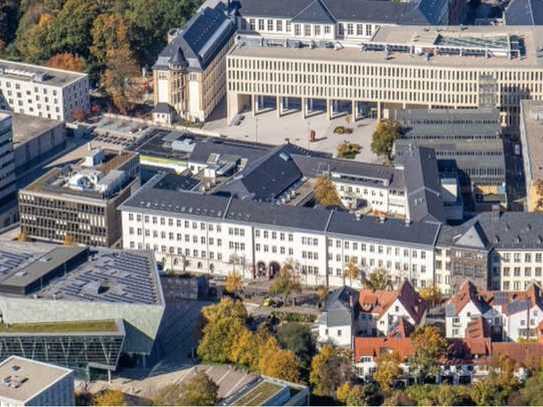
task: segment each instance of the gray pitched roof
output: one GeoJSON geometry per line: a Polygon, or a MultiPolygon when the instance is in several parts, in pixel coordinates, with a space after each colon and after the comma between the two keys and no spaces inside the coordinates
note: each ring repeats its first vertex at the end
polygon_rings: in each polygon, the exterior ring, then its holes
{"type": "Polygon", "coordinates": [[[296,15],[292,19],[293,22],[298,22],[302,23],[307,22],[325,24],[334,24],[335,22],[334,18],[330,14],[326,7],[323,4],[321,0],[314,0],[310,3],[296,15]]]}
{"type": "Polygon", "coordinates": [[[181,31],[177,35],[161,52],[154,66],[154,69],[165,69],[171,66],[199,70],[204,70],[229,40],[235,32],[235,27],[233,23],[226,15],[223,9],[224,5],[220,4],[214,8],[205,7],[193,16],[181,31]]]}
{"type": "Polygon", "coordinates": [[[476,242],[476,240],[463,236],[468,236],[472,233],[474,226],[481,240],[485,245],[487,249],[493,248],[502,249],[543,249],[543,215],[537,213],[517,212],[506,212],[502,213],[494,212],[485,212],[466,222],[458,226],[443,225],[440,231],[438,242],[439,245],[452,245],[465,243],[476,242]]]}
{"type": "Polygon", "coordinates": [[[512,0],[508,5],[504,11],[504,18],[506,25],[543,25],[543,0],[512,0]]]}
{"type": "Polygon", "coordinates": [[[413,221],[418,222],[423,221],[446,222],[446,216],[444,206],[440,196],[441,186],[437,162],[434,150],[423,147],[415,147],[409,144],[396,151],[396,162],[403,166],[407,175],[406,180],[409,214],[409,218],[413,221]]]}
{"type": "Polygon", "coordinates": [[[292,19],[301,14],[303,18],[297,21],[319,23],[332,23],[336,21],[349,21],[412,25],[425,24],[442,24],[441,17],[448,7],[447,0],[417,0],[409,2],[402,2],[378,0],[276,0],[272,1],[254,0],[234,0],[233,5],[242,16],[288,18],[292,19]]]}

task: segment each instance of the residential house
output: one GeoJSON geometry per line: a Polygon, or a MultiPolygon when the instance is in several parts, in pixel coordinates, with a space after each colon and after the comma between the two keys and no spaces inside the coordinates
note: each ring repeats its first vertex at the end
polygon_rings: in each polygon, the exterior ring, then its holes
{"type": "Polygon", "coordinates": [[[354,324],[356,320],[357,307],[354,305],[359,292],[349,287],[345,286],[332,291],[326,301],[325,310],[317,320],[318,332],[318,340],[319,344],[330,343],[337,346],[348,347],[352,347],[352,340],[355,329],[354,324]]]}

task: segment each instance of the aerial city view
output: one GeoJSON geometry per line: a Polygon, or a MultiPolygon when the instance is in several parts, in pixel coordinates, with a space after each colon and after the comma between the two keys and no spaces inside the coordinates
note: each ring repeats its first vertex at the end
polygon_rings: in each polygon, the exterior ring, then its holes
{"type": "Polygon", "coordinates": [[[0,406],[308,406],[543,406],[543,0],[0,0],[0,406]]]}

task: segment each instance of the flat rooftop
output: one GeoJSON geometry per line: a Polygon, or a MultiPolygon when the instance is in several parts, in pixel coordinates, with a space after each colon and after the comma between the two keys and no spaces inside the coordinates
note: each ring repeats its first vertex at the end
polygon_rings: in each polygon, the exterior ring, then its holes
{"type": "Polygon", "coordinates": [[[26,191],[85,197],[93,199],[109,199],[114,197],[131,182],[134,180],[134,176],[128,173],[125,165],[138,154],[130,151],[104,149],[100,148],[89,151],[90,144],[88,144],[86,154],[75,163],[53,168],[25,188],[26,191]],[[96,163],[92,165],[92,156],[98,157],[96,163]]]}
{"type": "Polygon", "coordinates": [[[36,361],[16,356],[12,356],[0,363],[0,398],[13,400],[22,403],[34,397],[50,386],[72,373],[72,370],[54,365],[36,361]]]}
{"type": "Polygon", "coordinates": [[[45,66],[22,63],[5,60],[1,59],[0,62],[0,77],[9,78],[54,86],[58,86],[63,87],[88,76],[87,74],[70,71],[51,68],[45,66]]]}
{"type": "Polygon", "coordinates": [[[1,241],[0,256],[0,295],[11,295],[60,300],[154,305],[163,304],[162,291],[153,254],[146,251],[131,251],[100,248],[68,247],[36,242],[1,241]],[[24,289],[41,280],[41,286],[29,291],[24,289]],[[60,267],[63,271],[65,266],[67,272],[56,273],[60,267]]]}
{"type": "Polygon", "coordinates": [[[523,158],[525,163],[525,167],[531,174],[526,174],[528,178],[534,181],[539,179],[543,179],[543,101],[539,101],[521,100],[522,114],[522,125],[525,131],[522,133],[527,137],[523,142],[523,158]]]}
{"type": "Polygon", "coordinates": [[[13,144],[15,148],[45,133],[63,125],[63,122],[55,120],[51,120],[38,117],[17,113],[11,113],[13,126],[13,144]]]}
{"type": "Polygon", "coordinates": [[[231,51],[230,56],[286,59],[333,62],[375,63],[434,66],[489,67],[543,67],[543,27],[483,26],[447,26],[435,27],[413,26],[383,26],[375,33],[374,37],[360,48],[354,47],[346,47],[334,50],[333,43],[322,44],[313,42],[314,47],[307,46],[297,47],[291,45],[297,43],[302,44],[302,41],[289,41],[290,47],[284,47],[284,40],[265,40],[243,37],[231,51]],[[512,57],[502,56],[510,51],[512,57]],[[464,55],[456,54],[461,48],[464,55]],[[431,50],[431,57],[424,55],[431,50]],[[386,44],[388,51],[383,50],[386,44]],[[410,52],[411,47],[414,52],[410,52]]]}

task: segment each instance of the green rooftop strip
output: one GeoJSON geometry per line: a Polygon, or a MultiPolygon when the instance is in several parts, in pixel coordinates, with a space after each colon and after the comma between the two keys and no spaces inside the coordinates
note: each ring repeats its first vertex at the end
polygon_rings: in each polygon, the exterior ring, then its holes
{"type": "Polygon", "coordinates": [[[246,406],[261,406],[268,400],[280,391],[282,390],[283,386],[265,381],[262,382],[249,392],[239,399],[235,401],[235,405],[246,406]]]}
{"type": "Polygon", "coordinates": [[[41,323],[20,323],[8,324],[4,323],[0,324],[0,335],[6,333],[69,333],[92,332],[119,332],[116,322],[113,320],[102,320],[100,321],[81,321],[63,322],[41,323]]]}

